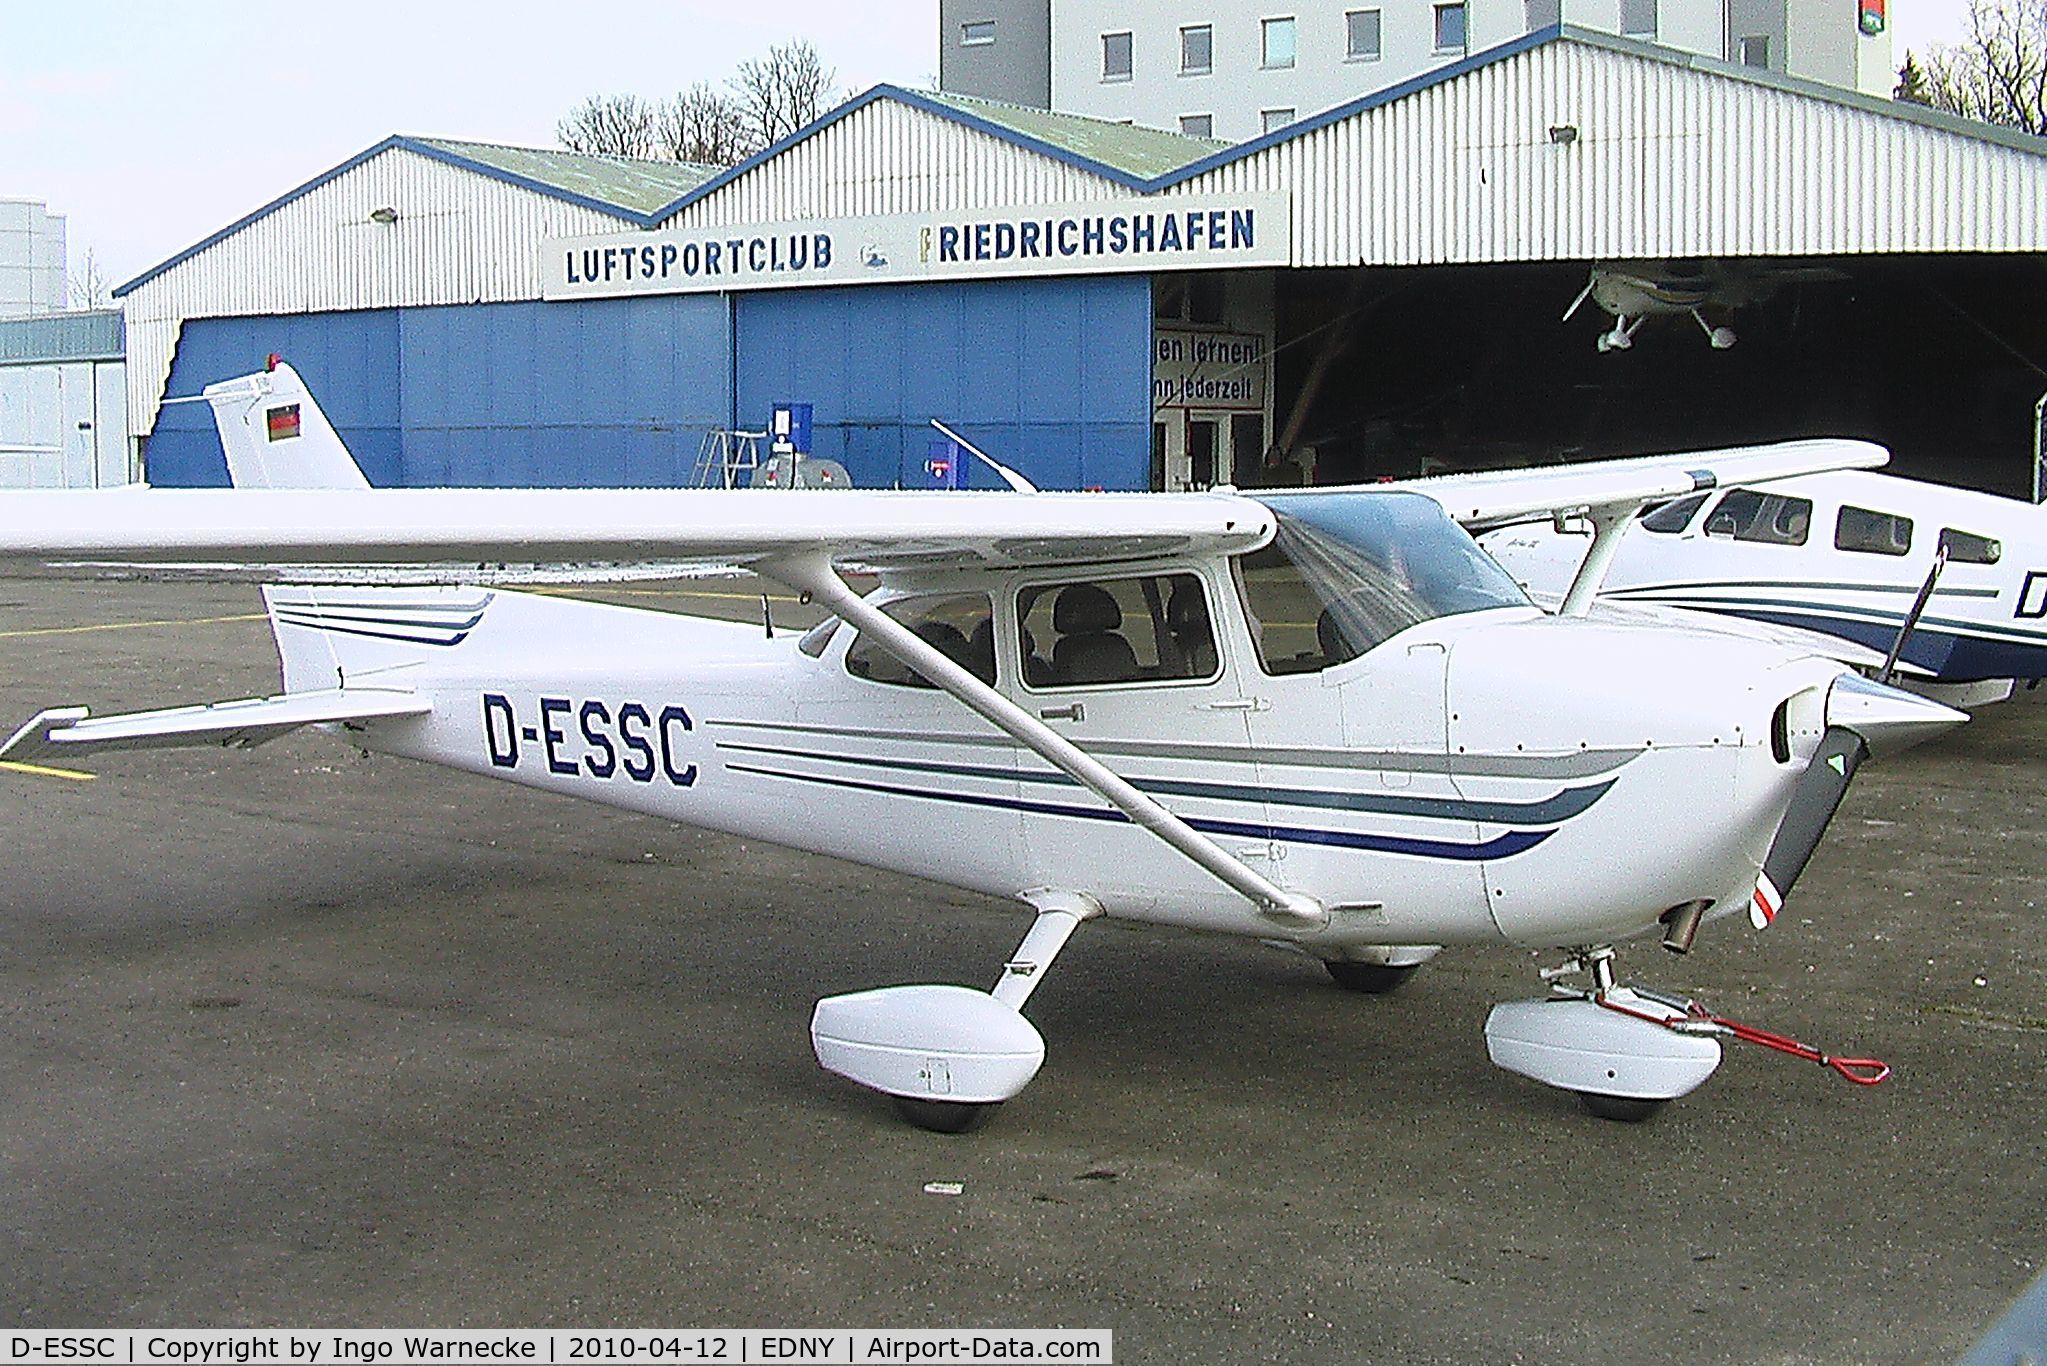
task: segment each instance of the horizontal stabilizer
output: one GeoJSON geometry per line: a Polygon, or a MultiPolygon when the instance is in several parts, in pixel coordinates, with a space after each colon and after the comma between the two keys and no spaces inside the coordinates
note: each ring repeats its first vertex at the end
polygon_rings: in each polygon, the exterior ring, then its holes
{"type": "Polygon", "coordinates": [[[93,717],[85,707],[49,708],[17,730],[0,750],[0,761],[31,762],[57,755],[69,757],[104,750],[216,745],[249,749],[305,725],[428,714],[430,701],[410,691],[353,688],[284,694],[273,698],[234,700],[206,705],[93,717]]]}

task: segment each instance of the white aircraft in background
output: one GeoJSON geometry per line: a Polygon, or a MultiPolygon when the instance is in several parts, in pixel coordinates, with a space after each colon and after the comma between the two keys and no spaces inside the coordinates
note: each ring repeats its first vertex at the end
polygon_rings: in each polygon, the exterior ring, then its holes
{"type": "MultiPolygon", "coordinates": [[[[1887,679],[1893,672],[1914,690],[1960,707],[2008,698],[2016,682],[2047,678],[2047,508],[1998,496],[1862,471],[1842,471],[1774,481],[1762,487],[1699,491],[1645,513],[1621,541],[1603,578],[1602,602],[1689,609],[1832,637],[1831,653],[1887,679]]],[[[1560,601],[1587,553],[1588,537],[1548,521],[1489,532],[1480,542],[1538,601],[1560,601]]]]}
{"type": "Polygon", "coordinates": [[[0,747],[0,760],[63,760],[108,749],[187,744],[256,745],[299,726],[319,725],[355,745],[1011,898],[1036,916],[993,987],[898,985],[819,1001],[811,1033],[822,1066],[893,1098],[916,1124],[958,1131],[1021,1091],[1042,1065],[1045,1042],[1021,1011],[1078,925],[1102,915],[1280,942],[1322,960],[1342,986],[1383,992],[1448,944],[1555,946],[1590,987],[1495,1008],[1485,1030],[1499,1066],[1580,1094],[1597,1114],[1635,1120],[1701,1084],[1720,1063],[1719,1034],[1767,1041],[1868,1083],[1887,1070],[1739,1027],[1690,1002],[1615,983],[1613,945],[1650,932],[1684,953],[1704,921],[1741,911],[1766,924],[1805,865],[1860,762],[1966,719],[1808,652],[1663,625],[1588,620],[1590,575],[1556,616],[1539,611],[1464,531],[1588,505],[1603,529],[1595,564],[1641,505],[1729,482],[1883,461],[1866,443],[1819,442],[1315,493],[1082,494],[640,490],[373,490],[345,477],[345,453],[288,367],[211,390],[235,474],[261,467],[271,489],[11,494],[0,500],[0,557],[333,564],[627,560],[737,562],[834,614],[805,634],[487,588],[266,587],[285,691],[274,697],[99,718],[78,706],[43,711],[0,747]],[[840,574],[849,563],[878,569],[883,586],[864,598],[840,574]]]}
{"type": "Polygon", "coordinates": [[[1781,285],[1799,281],[1844,279],[1842,272],[1823,267],[1796,267],[1766,262],[1706,260],[1696,261],[1594,263],[1588,283],[1562,315],[1567,323],[1588,298],[1616,320],[1613,327],[1595,340],[1599,353],[1631,348],[1635,334],[1647,318],[1659,316],[1690,316],[1704,332],[1713,350],[1727,350],[1739,340],[1731,327],[1709,323],[1702,309],[1729,312],[1767,300],[1781,285]]]}

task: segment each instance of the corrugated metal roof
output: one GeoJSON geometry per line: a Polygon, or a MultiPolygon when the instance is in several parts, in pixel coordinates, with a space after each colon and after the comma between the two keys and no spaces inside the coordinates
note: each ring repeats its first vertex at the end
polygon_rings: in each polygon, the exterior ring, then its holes
{"type": "Polygon", "coordinates": [[[52,314],[27,318],[0,320],[0,366],[59,363],[94,360],[121,360],[124,356],[122,314],[117,310],[95,310],[52,314]]]}
{"type": "Polygon", "coordinates": [[[436,162],[648,228],[660,219],[647,208],[688,198],[714,179],[718,168],[675,162],[646,161],[544,149],[530,149],[395,135],[297,187],[111,291],[118,299],[237,233],[395,150],[409,152],[436,162]]]}
{"type": "Polygon", "coordinates": [[[927,101],[966,113],[1020,136],[1046,144],[1126,175],[1150,178],[1173,172],[1229,148],[1227,140],[1192,136],[1140,126],[944,92],[911,92],[927,101]]]}
{"type": "Polygon", "coordinates": [[[451,156],[525,180],[641,214],[655,211],[712,178],[723,168],[701,164],[578,153],[559,149],[537,149],[435,138],[416,138],[411,141],[445,152],[451,156]]]}

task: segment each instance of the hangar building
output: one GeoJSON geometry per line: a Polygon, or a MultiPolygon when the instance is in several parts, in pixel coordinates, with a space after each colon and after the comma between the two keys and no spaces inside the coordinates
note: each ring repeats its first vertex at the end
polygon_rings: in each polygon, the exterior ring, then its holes
{"type": "Polygon", "coordinates": [[[1130,488],[1339,480],[1825,433],[1887,441],[1904,471],[2017,492],[2030,484],[2034,403],[2047,384],[2047,322],[2037,308],[2047,248],[2047,150],[2036,140],[1833,87],[1556,26],[1238,145],[975,99],[878,87],[740,166],[724,170],[392,137],[125,285],[131,411],[154,484],[220,483],[225,466],[201,411],[159,403],[284,353],[303,371],[376,483],[612,485],[688,483],[707,431],[761,426],[772,404],[812,404],[815,453],[842,461],[862,486],[929,484],[935,416],[1047,487],[1130,488]],[[1655,320],[1626,352],[1598,353],[1596,309],[1560,321],[1595,262],[1713,260],[1750,271],[1734,348],[1716,351],[1689,318],[1655,320]]]}

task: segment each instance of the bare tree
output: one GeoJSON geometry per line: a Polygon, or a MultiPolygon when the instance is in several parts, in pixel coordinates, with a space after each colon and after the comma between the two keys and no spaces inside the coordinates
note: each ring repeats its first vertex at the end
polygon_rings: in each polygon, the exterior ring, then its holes
{"type": "Polygon", "coordinates": [[[825,68],[817,52],[807,40],[796,39],[784,45],[771,46],[767,57],[743,62],[730,83],[736,93],[747,133],[757,149],[769,146],[810,123],[840,101],[841,96],[835,87],[836,69],[825,68]]]}
{"type": "Polygon", "coordinates": [[[1961,44],[1935,46],[1921,64],[1909,53],[1901,78],[1902,94],[1905,73],[1918,65],[1922,73],[1916,89],[1932,107],[2035,134],[2047,134],[2047,0],[1971,0],[1968,34],[1961,44]]]}
{"type": "Polygon", "coordinates": [[[110,307],[112,303],[110,286],[92,248],[87,248],[80,263],[68,273],[67,280],[70,307],[74,309],[102,309],[110,307]]]}
{"type": "Polygon", "coordinates": [[[647,159],[656,153],[656,110],[636,95],[622,94],[607,96],[590,96],[557,124],[557,140],[571,151],[647,159]]]}
{"type": "Polygon", "coordinates": [[[654,109],[654,144],[658,154],[678,161],[721,166],[733,165],[750,153],[744,118],[737,101],[700,81],[654,109]]]}

